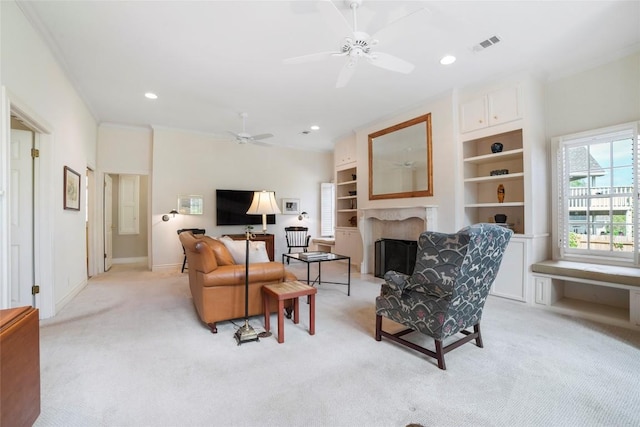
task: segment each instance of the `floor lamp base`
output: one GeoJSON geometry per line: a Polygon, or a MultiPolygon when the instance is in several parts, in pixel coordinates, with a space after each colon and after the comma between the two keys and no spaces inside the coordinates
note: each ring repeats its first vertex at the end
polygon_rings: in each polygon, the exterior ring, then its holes
{"type": "Polygon", "coordinates": [[[256,331],[252,328],[247,319],[245,319],[245,324],[236,331],[235,336],[238,345],[239,345],[245,342],[255,341],[259,341],[259,337],[256,331]]]}

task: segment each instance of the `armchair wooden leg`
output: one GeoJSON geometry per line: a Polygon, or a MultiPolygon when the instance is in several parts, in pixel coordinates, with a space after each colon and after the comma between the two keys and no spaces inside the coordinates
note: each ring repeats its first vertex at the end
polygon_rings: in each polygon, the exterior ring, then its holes
{"type": "Polygon", "coordinates": [[[376,341],[381,341],[381,332],[382,320],[382,316],[380,315],[376,315],[376,326],[375,337],[376,341]]]}
{"type": "Polygon", "coordinates": [[[476,341],[476,345],[481,348],[483,348],[483,344],[480,329],[480,325],[479,323],[475,325],[474,326],[474,333],[477,334],[476,341]]]}
{"type": "Polygon", "coordinates": [[[438,340],[435,340],[436,358],[438,363],[438,367],[443,370],[446,370],[446,365],[445,365],[443,349],[442,345],[442,341],[438,340]]]}
{"type": "Polygon", "coordinates": [[[213,334],[215,334],[219,331],[217,331],[217,327],[215,322],[211,322],[213,323],[208,323],[207,325],[210,329],[213,334]]]}

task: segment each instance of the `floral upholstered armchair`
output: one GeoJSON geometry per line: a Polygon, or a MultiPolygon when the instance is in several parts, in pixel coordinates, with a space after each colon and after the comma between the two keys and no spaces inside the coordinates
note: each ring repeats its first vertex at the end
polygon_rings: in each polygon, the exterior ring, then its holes
{"type": "Polygon", "coordinates": [[[383,336],[436,359],[440,369],[446,369],[444,354],[475,338],[477,347],[483,347],[480,329],[480,322],[484,305],[490,289],[497,274],[506,248],[513,232],[503,227],[492,224],[476,224],[465,228],[454,234],[423,232],[419,237],[415,268],[411,276],[392,271],[386,273],[380,296],[376,298],[376,340],[380,341],[383,336]],[[435,352],[402,338],[402,336],[412,332],[419,332],[435,339],[435,352]],[[391,333],[382,330],[382,317],[409,327],[399,332],[391,333]],[[443,341],[458,333],[465,335],[443,347],[443,341]],[[473,327],[473,332],[466,329],[473,327]]]}

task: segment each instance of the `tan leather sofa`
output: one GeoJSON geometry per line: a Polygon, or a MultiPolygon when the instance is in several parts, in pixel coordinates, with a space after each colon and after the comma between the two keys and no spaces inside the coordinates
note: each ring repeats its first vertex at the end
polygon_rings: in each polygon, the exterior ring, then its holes
{"type": "MultiPolygon", "coordinates": [[[[194,304],[201,320],[208,325],[213,333],[217,333],[216,322],[244,318],[245,314],[245,265],[235,264],[231,254],[222,242],[207,236],[194,235],[187,231],[179,234],[180,240],[185,249],[188,265],[189,282],[194,304]]],[[[261,289],[263,285],[297,279],[292,273],[286,271],[283,264],[279,262],[265,262],[263,263],[249,263],[249,269],[248,312],[249,316],[259,315],[264,313],[262,294],[261,289]]],[[[277,312],[277,301],[273,301],[270,311],[277,312]]],[[[287,307],[289,316],[291,303],[287,307]]]]}

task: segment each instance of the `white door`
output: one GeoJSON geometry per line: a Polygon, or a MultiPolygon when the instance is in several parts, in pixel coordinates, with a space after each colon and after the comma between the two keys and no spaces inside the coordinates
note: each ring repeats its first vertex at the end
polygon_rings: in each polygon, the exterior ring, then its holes
{"type": "Polygon", "coordinates": [[[112,191],[113,185],[111,176],[105,173],[104,198],[104,252],[105,250],[104,259],[105,259],[104,270],[107,271],[111,268],[113,253],[112,255],[113,233],[112,206],[112,191]]]}
{"type": "Polygon", "coordinates": [[[11,226],[11,268],[10,290],[11,298],[11,307],[34,305],[34,300],[31,290],[34,283],[33,278],[33,182],[31,149],[33,145],[33,133],[29,131],[11,129],[11,173],[10,177],[11,193],[10,212],[11,226]]]}

